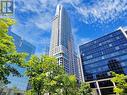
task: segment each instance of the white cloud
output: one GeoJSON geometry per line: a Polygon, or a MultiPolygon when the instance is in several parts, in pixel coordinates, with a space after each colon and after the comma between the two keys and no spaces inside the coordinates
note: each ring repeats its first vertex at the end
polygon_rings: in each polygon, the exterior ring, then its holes
{"type": "Polygon", "coordinates": [[[124,15],[127,14],[125,11],[127,11],[127,0],[99,0],[95,2],[94,3],[94,4],[90,6],[86,6],[85,4],[78,3],[78,4],[74,2],[70,4],[74,5],[73,6],[77,11],[77,13],[79,13],[81,17],[81,20],[85,22],[86,23],[92,23],[96,21],[101,22],[99,23],[103,23],[114,20],[118,18],[119,18],[120,15],[124,15]],[[126,14],[123,14],[124,13],[126,14]]]}
{"type": "Polygon", "coordinates": [[[16,3],[16,8],[21,7],[21,8],[18,9],[18,11],[25,12],[29,11],[34,12],[39,12],[38,8],[36,8],[40,6],[38,6],[39,4],[38,0],[18,0],[14,2],[18,3],[18,6],[16,3]],[[20,5],[21,5],[22,6],[20,6],[20,5]]]}
{"type": "Polygon", "coordinates": [[[81,38],[79,42],[79,45],[81,45],[91,41],[91,38],[81,38]]]}
{"type": "Polygon", "coordinates": [[[34,19],[33,22],[37,27],[43,30],[48,30],[52,27],[51,26],[52,15],[48,13],[44,13],[46,14],[42,14],[40,15],[42,16],[38,15],[38,18],[34,19]]]}
{"type": "Polygon", "coordinates": [[[124,26],[122,27],[124,31],[127,31],[127,26],[124,26]]]}
{"type": "Polygon", "coordinates": [[[77,54],[79,54],[79,46],[91,41],[93,39],[86,37],[80,37],[74,34],[74,46],[76,47],[74,47],[77,54]]]}
{"type": "MultiPolygon", "coordinates": [[[[26,0],[28,1],[24,0],[20,0],[16,1],[16,10],[20,12],[20,14],[25,14],[26,12],[29,16],[30,14],[30,17],[26,23],[31,25],[28,26],[32,26],[32,24],[36,25],[34,26],[43,30],[49,30],[51,25],[51,21],[53,17],[53,15],[52,15],[55,10],[55,6],[57,5],[57,2],[54,1],[56,1],[58,0],[53,0],[49,2],[49,0],[26,0]],[[32,12],[34,15],[35,16],[31,16],[32,12]],[[53,1],[55,2],[53,4],[53,1]]],[[[19,15],[15,15],[16,20],[21,19],[17,16],[19,15]]]]}
{"type": "Polygon", "coordinates": [[[47,42],[49,43],[49,39],[48,41],[43,41],[43,39],[48,39],[43,36],[43,35],[45,32],[49,32],[51,29],[51,22],[54,16],[56,7],[58,3],[70,2],[72,0],[68,1],[67,0],[65,1],[63,0],[59,2],[58,0],[16,0],[16,3],[15,8],[17,9],[15,9],[19,14],[16,13],[15,16],[16,22],[17,20],[17,26],[16,24],[13,28],[12,26],[12,31],[21,36],[26,40],[32,43],[32,44],[42,46],[42,45],[44,46],[48,44],[46,43],[44,42],[47,42]],[[24,15],[25,14],[27,15],[24,15]],[[26,16],[28,17],[25,17],[26,16]]]}
{"type": "Polygon", "coordinates": [[[79,46],[91,41],[93,39],[86,37],[84,38],[76,36],[75,41],[75,46],[76,52],[78,52],[79,55],[79,46]]]}
{"type": "Polygon", "coordinates": [[[74,38],[74,43],[76,52],[79,52],[79,46],[88,42],[92,40],[91,38],[85,37],[80,37],[77,35],[79,31],[76,27],[72,27],[72,31],[74,38]]]}
{"type": "Polygon", "coordinates": [[[38,44],[38,49],[36,53],[36,55],[40,56],[40,55],[44,54],[48,54],[49,50],[50,38],[46,37],[42,39],[41,40],[38,44]]]}
{"type": "MultiPolygon", "coordinates": [[[[33,24],[38,28],[42,29],[43,30],[50,30],[51,26],[51,21],[54,16],[55,12],[55,7],[56,9],[57,4],[61,3],[64,4],[70,4],[77,10],[74,10],[78,13],[73,15],[77,15],[81,17],[79,19],[85,23],[92,23],[97,21],[101,23],[103,23],[114,20],[118,18],[120,14],[124,15],[123,12],[123,11],[127,11],[127,0],[98,0],[91,5],[92,6],[86,6],[83,2],[82,4],[82,0],[49,0],[19,0],[15,1],[17,2],[16,6],[17,10],[21,12],[22,13],[27,12],[25,13],[31,12],[36,14],[36,17],[30,17],[28,22],[32,22],[26,24],[30,24],[29,27],[32,23],[33,24]]],[[[125,14],[127,13],[125,12],[124,12],[125,14]]],[[[19,18],[17,17],[16,17],[17,19],[19,18]]]]}
{"type": "MultiPolygon", "coordinates": [[[[42,46],[41,39],[42,41],[45,37],[44,38],[42,37],[45,32],[47,32],[51,31],[51,22],[54,16],[55,12],[56,6],[60,3],[68,5],[72,5],[76,12],[72,12],[75,18],[77,15],[79,19],[85,23],[92,23],[97,21],[101,23],[104,23],[108,21],[114,20],[118,18],[120,14],[124,15],[123,12],[127,10],[127,0],[99,0],[90,6],[86,6],[85,3],[82,3],[82,0],[43,0],[16,0],[16,9],[21,15],[23,14],[28,14],[27,21],[25,16],[24,18],[24,22],[19,16],[19,14],[15,15],[15,17],[17,21],[18,24],[13,28],[14,32],[16,31],[18,35],[19,34],[22,35],[25,39],[31,42],[31,43],[39,45],[40,43],[42,46]],[[34,28],[39,29],[39,31],[35,30],[34,29],[34,28]],[[34,14],[34,16],[31,15],[34,14]],[[80,19],[79,17],[80,15],[80,19]]],[[[85,42],[90,39],[88,38],[83,38],[79,39],[76,34],[78,30],[79,29],[73,28],[74,36],[75,41],[81,41],[75,43],[79,43],[85,42]]],[[[70,14],[72,13],[68,10],[70,13],[70,14]]],[[[25,15],[21,16],[23,17],[25,15]]]]}
{"type": "Polygon", "coordinates": [[[76,27],[72,27],[72,32],[75,37],[77,35],[75,34],[79,31],[78,30],[76,27]]]}

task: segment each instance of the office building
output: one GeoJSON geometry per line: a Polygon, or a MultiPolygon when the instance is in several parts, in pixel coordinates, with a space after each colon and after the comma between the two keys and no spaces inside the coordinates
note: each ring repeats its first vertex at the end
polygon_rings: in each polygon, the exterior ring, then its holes
{"type": "Polygon", "coordinates": [[[35,53],[35,46],[34,46],[30,43],[25,40],[24,41],[21,37],[14,33],[10,31],[10,28],[8,34],[13,37],[16,48],[17,52],[23,52],[28,54],[28,57],[25,59],[29,60],[30,56],[35,53]]]}
{"type": "Polygon", "coordinates": [[[1,91],[2,89],[2,92],[0,92],[0,95],[25,95],[25,91],[20,90],[16,88],[8,88],[6,87],[3,89],[0,88],[1,91]]]}
{"type": "Polygon", "coordinates": [[[52,33],[51,37],[50,50],[49,54],[50,56],[54,56],[58,59],[58,63],[63,65],[65,70],[68,74],[75,74],[75,73],[78,68],[75,68],[76,63],[77,65],[77,60],[75,56],[76,56],[74,51],[73,38],[71,27],[71,25],[69,17],[67,12],[63,6],[62,5],[58,5],[56,9],[56,13],[54,18],[52,22],[52,33]]]}
{"type": "Polygon", "coordinates": [[[124,73],[122,74],[127,74],[127,38],[127,30],[120,28],[119,29],[111,33],[97,39],[89,42],[80,46],[80,52],[82,65],[84,77],[84,81],[90,83],[91,87],[94,88],[95,91],[100,95],[104,95],[113,94],[113,86],[116,86],[110,81],[111,77],[110,71],[111,71],[115,72],[119,74],[124,73]]]}
{"type": "MultiPolygon", "coordinates": [[[[21,39],[23,38],[21,37],[16,34],[12,32],[11,33],[11,28],[9,28],[9,30],[8,34],[13,37],[14,41],[14,43],[16,47],[17,52],[20,52],[27,53],[28,57],[27,55],[26,61],[28,61],[29,60],[31,55],[35,53],[35,46],[34,46],[30,43],[25,40],[21,39]]],[[[8,78],[11,82],[12,83],[8,84],[8,87],[11,88],[14,86],[16,86],[18,89],[22,90],[26,90],[28,81],[28,78],[27,77],[23,77],[19,78],[20,77],[9,76],[8,78]]],[[[23,74],[25,71],[25,69],[23,68],[21,68],[16,65],[13,66],[18,69],[20,72],[21,73],[23,74]]]]}

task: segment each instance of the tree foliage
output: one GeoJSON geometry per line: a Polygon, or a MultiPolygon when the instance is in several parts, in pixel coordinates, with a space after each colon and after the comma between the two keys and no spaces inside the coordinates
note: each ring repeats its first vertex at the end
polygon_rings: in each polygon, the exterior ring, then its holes
{"type": "Polygon", "coordinates": [[[79,95],[92,95],[91,91],[92,93],[92,89],[91,89],[89,84],[85,83],[81,83],[81,85],[79,89],[79,95]]]}
{"type": "Polygon", "coordinates": [[[116,85],[116,88],[114,88],[114,92],[121,95],[127,95],[127,76],[123,74],[117,74],[113,72],[112,71],[112,75],[114,76],[112,79],[112,83],[113,81],[116,85]]]}
{"type": "Polygon", "coordinates": [[[28,90],[28,93],[33,92],[33,95],[35,94],[38,95],[42,95],[47,92],[52,93],[57,93],[58,91],[58,89],[60,86],[59,82],[57,80],[63,77],[61,76],[64,72],[62,68],[62,67],[57,64],[57,60],[55,58],[46,56],[36,57],[38,56],[33,55],[26,65],[25,64],[26,70],[26,74],[29,78],[29,81],[31,85],[32,89],[31,88],[29,92],[28,90]],[[59,77],[58,75],[59,73],[59,77]]]}
{"type": "MultiPolygon", "coordinates": [[[[44,93],[50,93],[50,95],[82,95],[78,93],[79,89],[83,89],[79,91],[81,91],[82,94],[84,88],[85,93],[89,92],[89,90],[85,90],[85,89],[89,89],[89,85],[85,86],[85,84],[83,84],[83,87],[79,88],[77,82],[76,77],[73,75],[67,75],[64,71],[64,70],[63,66],[57,64],[57,60],[53,57],[45,56],[38,57],[34,55],[33,55],[30,60],[29,60],[27,64],[25,64],[26,70],[26,75],[29,76],[29,81],[32,88],[33,89],[28,90],[26,93],[26,95],[44,95],[44,93]]],[[[85,94],[88,95],[92,95],[90,94],[85,94]]],[[[84,93],[83,95],[85,95],[84,93]]]]}
{"type": "Polygon", "coordinates": [[[0,18],[0,80],[1,82],[6,84],[10,82],[8,81],[7,77],[11,74],[15,76],[20,76],[20,74],[17,69],[10,65],[11,64],[15,64],[20,65],[24,63],[25,61],[25,59],[26,55],[22,53],[17,53],[16,50],[13,39],[12,37],[8,35],[8,29],[11,25],[15,24],[15,21],[11,19],[7,18],[0,18]]]}

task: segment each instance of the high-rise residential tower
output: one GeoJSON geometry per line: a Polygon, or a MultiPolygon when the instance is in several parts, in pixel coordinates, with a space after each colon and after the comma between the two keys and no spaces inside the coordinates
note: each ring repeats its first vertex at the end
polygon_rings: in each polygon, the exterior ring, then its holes
{"type": "Polygon", "coordinates": [[[77,64],[76,60],[77,61],[76,59],[75,61],[75,55],[73,43],[73,37],[71,29],[71,25],[69,17],[67,12],[63,6],[62,5],[58,5],[56,9],[56,13],[54,18],[52,22],[52,33],[51,37],[50,50],[49,54],[50,56],[54,56],[58,59],[58,63],[61,64],[65,65],[64,66],[65,71],[69,74],[77,74],[75,73],[77,68],[75,68],[75,64],[77,64]]]}

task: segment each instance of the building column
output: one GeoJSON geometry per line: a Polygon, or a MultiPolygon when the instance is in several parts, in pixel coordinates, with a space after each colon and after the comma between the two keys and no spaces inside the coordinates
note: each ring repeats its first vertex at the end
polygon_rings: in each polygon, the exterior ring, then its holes
{"type": "Polygon", "coordinates": [[[101,95],[100,87],[99,86],[98,81],[96,81],[97,89],[99,93],[99,95],[101,95]]]}

